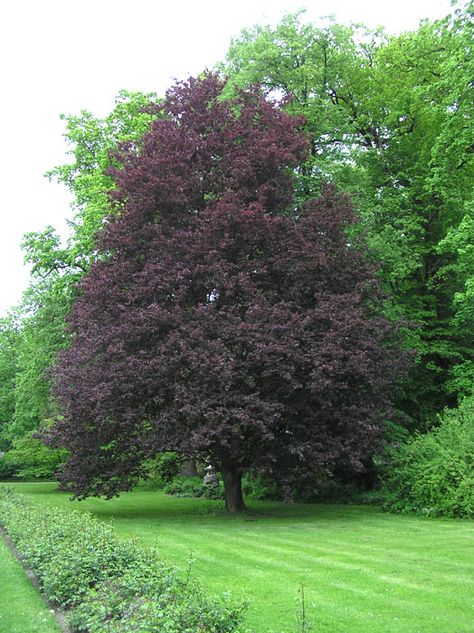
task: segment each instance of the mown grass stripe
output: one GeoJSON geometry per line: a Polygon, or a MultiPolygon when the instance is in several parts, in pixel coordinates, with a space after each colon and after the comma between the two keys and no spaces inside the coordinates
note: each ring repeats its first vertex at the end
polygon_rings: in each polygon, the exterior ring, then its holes
{"type": "MultiPolygon", "coordinates": [[[[319,579],[324,574],[331,577],[342,571],[347,577],[347,572],[357,579],[358,586],[354,588],[354,593],[361,594],[379,600],[381,593],[387,589],[393,589],[411,595],[415,592],[420,595],[414,596],[412,602],[431,602],[426,598],[429,593],[436,602],[445,597],[442,588],[438,586],[427,586],[426,582],[415,583],[409,580],[409,569],[404,576],[400,576],[400,570],[396,568],[393,572],[396,576],[384,575],[377,571],[363,568],[358,564],[342,563],[329,557],[330,551],[327,558],[305,556],[309,564],[305,566],[297,566],[290,564],[285,560],[287,553],[283,554],[276,560],[269,563],[267,554],[271,548],[267,546],[253,544],[253,549],[257,551],[252,556],[249,552],[232,555],[232,563],[220,562],[220,568],[247,571],[252,568],[252,577],[266,575],[271,567],[273,578],[277,576],[286,577],[290,573],[303,579],[315,573],[311,566],[318,565],[317,575],[319,579]],[[360,589],[361,584],[373,583],[374,580],[377,584],[364,590],[360,589]],[[266,567],[264,571],[258,567],[266,567]]],[[[219,546],[214,545],[212,549],[208,554],[198,556],[201,567],[205,564],[210,565],[213,561],[222,559],[227,549],[227,544],[219,546]]],[[[342,586],[339,581],[326,578],[326,585],[342,586]]],[[[460,601],[454,600],[453,607],[458,607],[460,601]]],[[[189,548],[192,539],[187,538],[186,542],[189,548]]],[[[384,602],[394,602],[385,599],[384,602]]]]}
{"type": "MultiPolygon", "coordinates": [[[[348,570],[358,570],[363,565],[379,566],[386,571],[387,567],[387,557],[392,558],[391,566],[394,572],[400,573],[404,571],[411,574],[415,562],[423,563],[428,562],[417,553],[416,559],[399,549],[387,550],[386,556],[382,559],[383,547],[378,556],[372,556],[367,553],[368,548],[358,553],[356,544],[351,550],[335,546],[331,543],[326,546],[320,543],[295,543],[289,539],[282,539],[278,537],[273,537],[273,543],[277,542],[283,544],[279,547],[262,542],[255,537],[243,539],[237,536],[226,535],[225,545],[217,545],[223,534],[215,531],[205,533],[214,543],[209,548],[213,550],[226,549],[230,543],[246,549],[265,552],[274,555],[279,561],[296,556],[301,560],[316,561],[320,563],[340,566],[348,570]]],[[[451,581],[458,580],[460,569],[464,571],[466,575],[464,581],[468,583],[474,583],[474,564],[456,561],[448,563],[440,557],[438,561],[431,560],[430,565],[433,571],[432,575],[438,577],[445,577],[451,581]],[[451,566],[456,574],[449,576],[443,571],[451,566]],[[439,570],[436,565],[437,561],[439,565],[439,570]]],[[[198,545],[203,535],[183,534],[183,540],[177,547],[186,547],[190,551],[198,545]]]]}
{"type": "MultiPolygon", "coordinates": [[[[322,546],[316,548],[314,543],[305,544],[305,554],[301,553],[301,542],[291,548],[278,547],[258,542],[253,535],[226,535],[225,542],[219,540],[220,533],[215,530],[207,534],[210,543],[208,555],[200,554],[201,563],[211,564],[217,560],[223,561],[225,552],[232,546],[232,566],[224,562],[219,563],[219,568],[232,567],[233,573],[240,568],[251,586],[256,576],[264,577],[272,567],[272,580],[284,579],[290,573],[304,577],[310,569],[306,567],[286,564],[286,559],[296,554],[299,560],[305,558],[309,564],[320,566],[316,575],[321,582],[321,564],[327,567],[327,575],[334,575],[335,571],[349,571],[354,579],[352,586],[333,579],[325,579],[323,597],[327,605],[331,604],[340,609],[345,602],[338,599],[334,601],[328,598],[328,592],[335,590],[340,594],[343,589],[350,602],[355,598],[364,598],[376,611],[395,614],[410,611],[415,612],[424,605],[429,609],[436,609],[442,601],[446,614],[436,616],[437,626],[445,626],[452,621],[457,611],[463,608],[464,600],[447,600],[442,587],[428,586],[424,580],[417,584],[408,581],[413,572],[413,564],[401,566],[398,560],[393,570],[394,574],[404,573],[403,577],[382,576],[381,572],[387,569],[387,560],[375,560],[379,570],[367,569],[367,560],[365,560],[365,568],[361,569],[363,554],[354,561],[355,548],[351,554],[346,548],[342,552],[331,544],[326,548],[322,546]],[[374,585],[364,589],[360,587],[362,579],[366,582],[376,581],[374,585]],[[315,556],[315,548],[327,557],[315,556]],[[342,555],[346,561],[339,561],[335,557],[342,555]],[[265,571],[254,572],[260,566],[264,567],[265,571]],[[250,555],[249,549],[253,551],[255,555],[250,555]],[[268,562],[270,555],[273,562],[268,562]]],[[[203,538],[203,530],[198,530],[196,534],[183,533],[180,545],[183,550],[199,550],[199,544],[203,538]]],[[[307,591],[308,599],[317,599],[317,594],[307,581],[307,591]]],[[[400,622],[400,616],[393,615],[394,622],[400,622]]],[[[160,538],[161,542],[166,535],[160,530],[160,538]]],[[[288,546],[288,539],[284,539],[284,543],[288,546]]],[[[369,564],[374,565],[372,559],[369,564]]],[[[173,547],[178,545],[175,541],[173,547]]],[[[433,583],[436,577],[434,573],[433,583]]]]}
{"type": "Polygon", "coordinates": [[[138,538],[148,546],[156,546],[171,561],[186,571],[192,550],[196,559],[192,569],[209,588],[218,593],[227,590],[247,596],[250,602],[248,621],[260,633],[283,630],[294,631],[300,583],[305,582],[308,609],[317,633],[473,633],[474,605],[472,600],[474,571],[473,526],[469,522],[388,515],[370,507],[315,505],[284,506],[276,503],[251,503],[252,515],[234,518],[222,514],[220,502],[172,498],[156,493],[136,491],[110,501],[91,499],[79,504],[68,501],[67,495],[56,494],[51,486],[19,484],[18,489],[28,492],[39,504],[69,506],[91,511],[104,521],[111,522],[121,538],[138,538]]]}

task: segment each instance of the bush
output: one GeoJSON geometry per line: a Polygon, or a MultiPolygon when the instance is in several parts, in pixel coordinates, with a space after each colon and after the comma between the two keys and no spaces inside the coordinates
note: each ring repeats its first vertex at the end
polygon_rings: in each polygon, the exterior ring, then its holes
{"type": "Polygon", "coordinates": [[[163,487],[162,490],[167,494],[178,497],[204,498],[209,499],[224,499],[224,488],[222,482],[220,482],[216,485],[205,485],[201,479],[196,477],[177,477],[171,482],[163,487]]]}
{"type": "Polygon", "coordinates": [[[33,479],[52,479],[59,467],[66,459],[67,451],[48,448],[37,439],[28,434],[27,436],[15,440],[13,444],[13,448],[4,454],[0,461],[0,478],[13,478],[30,480],[33,479]]]}
{"type": "Polygon", "coordinates": [[[147,485],[154,489],[161,490],[165,484],[171,482],[180,472],[183,462],[183,458],[175,452],[167,451],[158,454],[153,458],[147,461],[145,465],[145,480],[147,485]]]}
{"type": "Polygon", "coordinates": [[[274,480],[265,476],[251,477],[247,481],[247,475],[244,479],[244,491],[249,498],[278,500],[285,502],[301,502],[305,503],[328,502],[346,503],[356,501],[362,492],[368,488],[362,473],[337,473],[329,475],[323,472],[314,472],[307,468],[295,466],[290,470],[286,470],[277,474],[274,480]]]}
{"type": "Polygon", "coordinates": [[[5,487],[0,490],[0,520],[27,563],[36,573],[42,588],[48,599],[63,607],[71,608],[70,624],[73,631],[88,633],[111,633],[152,632],[225,633],[237,632],[242,618],[243,608],[226,600],[220,601],[209,599],[197,583],[180,577],[176,569],[162,561],[155,552],[146,550],[135,543],[118,540],[110,526],[101,523],[90,515],[59,509],[43,509],[26,504],[21,497],[10,492],[5,487]]]}
{"type": "Polygon", "coordinates": [[[0,481],[6,481],[14,478],[15,469],[12,464],[5,460],[5,454],[0,455],[0,481]]]}
{"type": "Polygon", "coordinates": [[[416,512],[428,515],[441,515],[451,517],[467,517],[474,518],[474,397],[466,400],[456,409],[446,410],[440,420],[440,425],[425,435],[418,435],[389,453],[390,460],[383,483],[382,491],[387,509],[399,512],[416,512]]]}
{"type": "Polygon", "coordinates": [[[84,601],[75,609],[70,621],[73,630],[91,633],[125,633],[136,632],[151,633],[158,632],[175,633],[190,632],[223,633],[237,630],[242,616],[242,609],[237,608],[225,599],[219,603],[208,600],[194,582],[183,583],[169,573],[169,569],[162,569],[156,566],[156,561],[143,558],[138,565],[108,583],[102,583],[89,592],[84,601]]]}
{"type": "Polygon", "coordinates": [[[258,500],[275,499],[279,498],[279,492],[275,483],[267,476],[252,471],[245,474],[242,480],[242,487],[243,493],[246,498],[258,500]]]}

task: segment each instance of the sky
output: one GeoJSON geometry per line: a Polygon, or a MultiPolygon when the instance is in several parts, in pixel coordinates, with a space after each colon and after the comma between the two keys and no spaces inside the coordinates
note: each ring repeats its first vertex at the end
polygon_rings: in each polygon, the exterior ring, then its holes
{"type": "Polygon", "coordinates": [[[28,269],[24,264],[20,244],[24,233],[41,230],[50,224],[66,235],[66,219],[72,219],[71,198],[66,188],[43,177],[46,171],[69,160],[60,113],[77,114],[84,109],[102,117],[112,110],[115,96],[122,90],[163,93],[176,79],[184,79],[214,65],[225,57],[231,38],[238,36],[242,28],[258,24],[276,24],[284,14],[304,8],[308,19],[316,22],[322,16],[333,14],[340,23],[359,22],[371,27],[383,25],[390,34],[416,29],[422,18],[436,19],[450,13],[449,0],[287,0],[177,0],[170,2],[153,0],[2,0],[0,7],[0,66],[2,94],[0,100],[1,142],[0,155],[0,316],[19,301],[28,281],[28,269]]]}

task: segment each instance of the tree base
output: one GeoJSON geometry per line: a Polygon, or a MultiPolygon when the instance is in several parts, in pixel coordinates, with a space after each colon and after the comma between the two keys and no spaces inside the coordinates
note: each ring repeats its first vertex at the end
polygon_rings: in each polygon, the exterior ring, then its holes
{"type": "Polygon", "coordinates": [[[240,471],[232,469],[222,469],[222,473],[224,484],[225,508],[230,513],[235,513],[242,512],[246,509],[242,493],[241,481],[242,475],[240,471]]]}

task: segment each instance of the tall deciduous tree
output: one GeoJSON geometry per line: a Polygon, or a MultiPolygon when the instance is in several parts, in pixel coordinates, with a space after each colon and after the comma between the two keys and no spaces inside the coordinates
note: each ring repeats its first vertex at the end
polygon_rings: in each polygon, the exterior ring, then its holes
{"type": "Polygon", "coordinates": [[[14,382],[14,414],[5,429],[5,434],[10,442],[36,430],[47,422],[53,416],[54,404],[51,400],[50,391],[50,378],[47,374],[56,359],[57,354],[68,342],[65,324],[66,315],[71,310],[71,301],[70,290],[66,284],[54,277],[37,283],[32,283],[24,294],[22,302],[17,311],[16,372],[14,382]]]}
{"type": "Polygon", "coordinates": [[[13,317],[5,317],[0,320],[0,452],[9,447],[7,428],[11,423],[13,419],[15,410],[15,379],[17,371],[18,355],[18,344],[19,336],[17,326],[13,317]]]}
{"type": "Polygon", "coordinates": [[[96,245],[96,235],[112,210],[109,195],[114,180],[106,173],[114,161],[112,152],[121,142],[138,143],[156,115],[151,109],[157,100],[155,95],[123,92],[117,97],[113,111],[103,120],[84,110],[79,116],[66,116],[66,138],[70,146],[71,162],[53,169],[48,176],[66,185],[74,196],[75,218],[70,222],[71,232],[68,240],[62,240],[53,227],[25,235],[23,245],[26,261],[32,265],[32,281],[14,315],[0,332],[0,374],[2,378],[0,390],[0,432],[5,448],[14,440],[43,426],[52,415],[54,404],[51,399],[49,371],[59,351],[67,344],[66,319],[76,295],[76,284],[99,255],[96,245]]]}
{"type": "Polygon", "coordinates": [[[224,70],[238,86],[261,81],[267,90],[294,97],[287,107],[291,111],[306,115],[312,150],[311,157],[300,174],[301,192],[306,195],[327,179],[350,194],[359,211],[372,257],[381,263],[381,278],[391,298],[391,314],[404,316],[413,325],[406,340],[419,352],[403,405],[419,427],[434,421],[435,413],[456,402],[457,395],[465,393],[474,365],[474,336],[464,317],[469,295],[468,253],[474,194],[473,111],[474,95],[472,58],[473,17],[472,0],[461,5],[456,15],[434,23],[424,22],[417,31],[390,38],[358,28],[344,28],[332,23],[322,28],[306,23],[298,16],[287,16],[277,27],[259,27],[245,32],[232,43],[224,70]]]}
{"type": "Polygon", "coordinates": [[[379,444],[384,417],[390,412],[389,386],[400,367],[401,356],[390,347],[391,326],[374,312],[379,298],[372,268],[344,232],[354,219],[349,203],[328,190],[322,198],[295,210],[292,201],[292,170],[302,159],[307,143],[296,127],[301,123],[252,91],[240,92],[231,100],[222,100],[223,84],[214,74],[176,86],[169,92],[150,133],[144,137],[139,153],[134,145],[124,147],[120,157],[122,168],[113,172],[117,186],[113,196],[121,212],[103,229],[100,246],[109,257],[95,263],[82,285],[82,293],[71,314],[72,346],[62,353],[56,372],[56,392],[65,412],[48,437],[50,443],[68,448],[71,454],[62,475],[62,484],[78,496],[116,494],[136,482],[144,458],[164,449],[175,449],[189,455],[200,454],[223,473],[227,509],[242,510],[241,474],[255,464],[270,469],[305,464],[316,472],[329,473],[336,465],[356,471],[379,444]]]}

